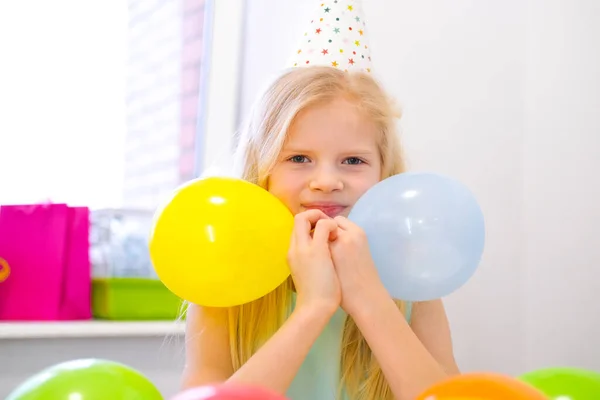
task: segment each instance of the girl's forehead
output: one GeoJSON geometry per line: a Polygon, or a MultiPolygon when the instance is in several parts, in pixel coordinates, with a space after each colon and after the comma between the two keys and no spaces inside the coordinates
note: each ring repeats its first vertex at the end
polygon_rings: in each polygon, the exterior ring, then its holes
{"type": "Polygon", "coordinates": [[[287,134],[286,145],[291,146],[298,145],[317,144],[341,146],[359,143],[366,145],[374,145],[378,140],[378,128],[374,121],[364,112],[360,112],[355,105],[344,100],[340,100],[307,108],[298,114],[287,134]]]}
{"type": "Polygon", "coordinates": [[[327,152],[365,154],[370,154],[378,151],[378,136],[374,131],[369,129],[361,130],[341,130],[333,129],[329,131],[323,130],[315,130],[297,131],[290,135],[284,144],[283,151],[288,152],[308,153],[319,152],[327,152]]]}

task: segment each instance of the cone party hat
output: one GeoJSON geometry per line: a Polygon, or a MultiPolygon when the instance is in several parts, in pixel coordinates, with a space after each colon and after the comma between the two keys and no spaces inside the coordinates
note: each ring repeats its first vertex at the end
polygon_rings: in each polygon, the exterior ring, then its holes
{"type": "Polygon", "coordinates": [[[330,66],[346,71],[354,71],[371,72],[372,66],[370,49],[366,34],[366,24],[363,13],[361,0],[323,0],[316,2],[317,11],[308,25],[291,61],[291,67],[325,66],[330,66]]]}

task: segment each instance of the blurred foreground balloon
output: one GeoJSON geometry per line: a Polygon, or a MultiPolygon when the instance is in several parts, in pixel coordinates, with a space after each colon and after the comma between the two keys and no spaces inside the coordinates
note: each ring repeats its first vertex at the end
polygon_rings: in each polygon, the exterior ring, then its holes
{"type": "Polygon", "coordinates": [[[232,385],[217,385],[213,386],[206,386],[190,389],[177,395],[170,400],[286,400],[286,398],[270,391],[266,389],[255,387],[232,385]]]}
{"type": "Polygon", "coordinates": [[[468,373],[460,375],[454,376],[435,385],[420,395],[416,400],[528,400],[548,400],[548,398],[540,391],[528,384],[507,376],[490,373],[468,373]]]}
{"type": "Polygon", "coordinates": [[[286,258],[293,225],[293,215],[276,197],[257,185],[239,179],[212,177],[192,181],[179,188],[167,204],[157,211],[149,243],[152,262],[159,278],[175,294],[181,298],[203,306],[226,307],[243,304],[260,298],[279,286],[290,274],[286,258]]]}
{"type": "Polygon", "coordinates": [[[45,369],[24,382],[11,393],[6,400],[142,400],[163,400],[162,396],[156,387],[140,373],[129,367],[122,364],[110,361],[94,359],[82,359],[62,363],[45,369]]]}
{"type": "Polygon", "coordinates": [[[547,368],[529,372],[521,376],[520,379],[539,389],[548,396],[552,400],[577,400],[600,399],[600,373],[583,369],[562,367],[564,368],[547,368]]]}
{"type": "Polygon", "coordinates": [[[348,218],[364,229],[367,236],[372,255],[383,283],[394,298],[411,301],[421,301],[437,299],[452,293],[471,278],[479,264],[483,252],[485,237],[484,217],[474,196],[463,184],[447,177],[435,174],[410,172],[393,176],[382,181],[366,192],[357,202],[348,218]]]}

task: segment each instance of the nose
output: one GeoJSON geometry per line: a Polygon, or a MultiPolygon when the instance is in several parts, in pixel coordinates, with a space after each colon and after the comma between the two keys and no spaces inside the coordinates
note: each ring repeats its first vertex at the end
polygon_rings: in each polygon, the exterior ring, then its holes
{"type": "Polygon", "coordinates": [[[309,187],[311,191],[332,192],[342,190],[344,186],[342,178],[340,174],[332,168],[323,167],[315,170],[313,175],[310,180],[309,187]]]}

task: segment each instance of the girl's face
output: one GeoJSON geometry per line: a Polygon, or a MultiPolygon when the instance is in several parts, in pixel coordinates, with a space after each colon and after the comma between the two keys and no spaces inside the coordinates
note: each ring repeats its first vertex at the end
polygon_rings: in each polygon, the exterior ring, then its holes
{"type": "Polygon", "coordinates": [[[348,216],[352,206],[367,190],[380,181],[382,174],[381,157],[377,143],[378,133],[376,125],[359,112],[353,104],[342,98],[329,103],[307,108],[298,114],[288,133],[288,137],[276,164],[268,180],[268,190],[285,204],[294,215],[309,209],[319,209],[331,217],[339,215],[348,216]]]}

